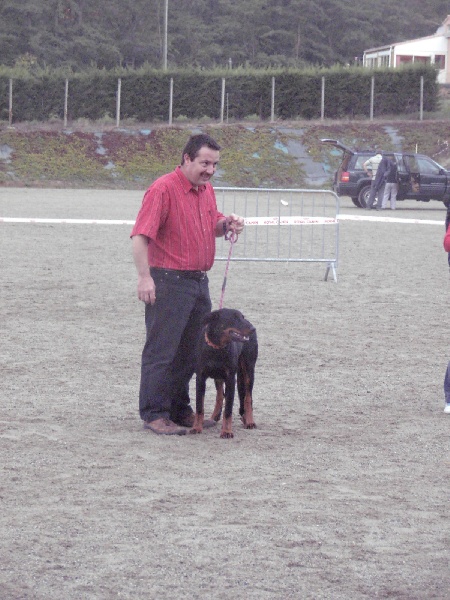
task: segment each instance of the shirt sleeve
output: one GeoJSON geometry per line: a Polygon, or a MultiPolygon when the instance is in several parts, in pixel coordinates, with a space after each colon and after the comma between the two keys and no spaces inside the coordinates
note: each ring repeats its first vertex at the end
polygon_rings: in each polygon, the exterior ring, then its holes
{"type": "Polygon", "coordinates": [[[144,196],[141,208],[138,214],[130,237],[138,235],[143,235],[151,239],[155,239],[161,225],[164,221],[167,215],[168,197],[167,191],[164,186],[154,185],[147,190],[144,196]]]}

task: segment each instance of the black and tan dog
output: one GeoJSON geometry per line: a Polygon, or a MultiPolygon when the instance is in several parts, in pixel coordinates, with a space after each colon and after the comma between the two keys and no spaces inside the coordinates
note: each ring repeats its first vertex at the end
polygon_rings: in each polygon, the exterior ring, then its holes
{"type": "Polygon", "coordinates": [[[211,312],[205,319],[201,337],[199,341],[196,372],[196,410],[194,424],[189,433],[201,433],[203,429],[204,415],[204,404],[207,378],[215,379],[216,393],[216,403],[210,419],[219,421],[225,399],[225,406],[220,438],[233,438],[232,427],[232,415],[236,384],[237,384],[240,406],[239,412],[245,428],[252,429],[256,427],[253,419],[252,396],[255,373],[255,366],[258,354],[258,345],[256,331],[254,327],[239,311],[231,309],[222,309],[211,312]]]}

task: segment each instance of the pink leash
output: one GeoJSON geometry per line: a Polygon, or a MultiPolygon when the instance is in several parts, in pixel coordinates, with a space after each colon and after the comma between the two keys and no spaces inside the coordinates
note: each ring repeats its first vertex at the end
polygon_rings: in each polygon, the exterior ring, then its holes
{"type": "Polygon", "coordinates": [[[226,240],[230,241],[230,247],[226,267],[225,274],[222,287],[221,295],[219,305],[219,309],[222,309],[225,290],[227,280],[227,276],[231,257],[233,246],[235,242],[236,242],[238,238],[237,234],[233,231],[229,231],[224,236],[226,240]]]}

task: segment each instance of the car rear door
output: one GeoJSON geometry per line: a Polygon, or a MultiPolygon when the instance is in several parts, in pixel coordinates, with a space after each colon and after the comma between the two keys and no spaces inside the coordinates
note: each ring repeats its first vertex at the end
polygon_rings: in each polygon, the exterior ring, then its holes
{"type": "MultiPolygon", "coordinates": [[[[334,150],[332,153],[341,157],[340,163],[334,175],[333,186],[334,190],[341,196],[343,192],[347,192],[347,189],[350,180],[346,178],[344,183],[342,183],[342,173],[347,171],[351,159],[355,152],[337,140],[325,138],[320,140],[323,143],[333,146],[334,150]]],[[[348,192],[351,196],[351,192],[348,192]]]]}

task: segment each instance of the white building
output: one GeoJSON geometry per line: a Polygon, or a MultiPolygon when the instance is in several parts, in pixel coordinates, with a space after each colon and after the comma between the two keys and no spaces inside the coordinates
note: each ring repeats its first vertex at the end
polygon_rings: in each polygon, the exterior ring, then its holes
{"type": "Polygon", "coordinates": [[[363,61],[363,65],[369,68],[384,67],[392,67],[394,68],[406,63],[430,63],[435,65],[438,69],[438,82],[442,84],[450,84],[450,16],[449,14],[434,35],[375,48],[364,51],[363,61]]]}

